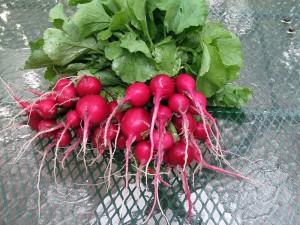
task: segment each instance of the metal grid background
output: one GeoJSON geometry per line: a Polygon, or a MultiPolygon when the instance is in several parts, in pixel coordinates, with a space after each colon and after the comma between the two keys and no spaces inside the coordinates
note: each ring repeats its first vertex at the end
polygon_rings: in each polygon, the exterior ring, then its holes
{"type": "MultiPolygon", "coordinates": [[[[296,0],[283,1],[277,0],[225,0],[207,0],[210,10],[210,20],[220,21],[242,38],[245,64],[239,83],[254,89],[254,96],[246,107],[241,110],[214,108],[210,110],[216,118],[222,132],[224,148],[241,155],[253,162],[233,156],[228,157],[231,164],[240,171],[256,180],[256,184],[221,175],[205,170],[196,176],[194,184],[190,183],[193,205],[193,217],[192,224],[220,224],[224,225],[247,224],[284,224],[289,225],[300,224],[300,106],[300,2],[296,0]],[[287,24],[280,22],[284,18],[291,18],[291,23],[287,24]],[[289,27],[296,29],[296,34],[287,34],[289,27]]],[[[53,172],[53,155],[49,154],[41,174],[41,211],[40,224],[141,224],[151,204],[152,192],[141,186],[141,197],[137,198],[134,177],[130,186],[130,193],[122,220],[120,216],[120,203],[124,194],[124,179],[115,167],[116,174],[113,178],[113,187],[107,191],[105,185],[96,184],[101,182],[101,177],[107,165],[106,159],[85,170],[82,162],[70,157],[64,170],[58,166],[55,183],[53,172]]],[[[38,171],[42,156],[40,152],[47,146],[48,140],[34,142],[25,153],[22,159],[15,164],[10,163],[22,146],[32,135],[28,127],[17,127],[0,132],[0,224],[38,224],[38,196],[37,187],[38,171]]],[[[21,0],[6,1],[0,0],[0,76],[14,88],[19,96],[29,100],[31,96],[20,89],[26,87],[43,90],[48,86],[41,76],[42,70],[23,71],[19,69],[28,55],[27,42],[38,38],[49,25],[47,18],[49,9],[55,5],[57,1],[33,0],[29,1],[21,0]]],[[[170,179],[173,189],[161,189],[160,196],[163,207],[171,224],[184,224],[187,216],[187,204],[179,178],[170,179]]],[[[2,83],[0,89],[0,130],[17,112],[17,106],[4,90],[2,83]]],[[[148,224],[167,224],[158,210],[148,224]]],[[[122,160],[121,152],[119,159],[122,160]]]]}

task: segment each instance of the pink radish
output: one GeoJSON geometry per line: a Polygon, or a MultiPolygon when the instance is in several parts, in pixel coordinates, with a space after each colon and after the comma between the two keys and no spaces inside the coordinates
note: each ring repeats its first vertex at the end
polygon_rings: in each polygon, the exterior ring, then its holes
{"type": "Polygon", "coordinates": [[[186,150],[186,143],[183,143],[186,141],[181,141],[177,143],[172,147],[172,148],[167,151],[168,156],[167,154],[168,163],[172,166],[180,166],[178,167],[183,168],[186,166],[184,165],[189,165],[194,159],[194,150],[189,143],[188,147],[186,152],[185,148],[186,150]]]}
{"type": "Polygon", "coordinates": [[[151,147],[149,142],[145,140],[137,143],[134,149],[135,156],[139,162],[142,167],[146,165],[149,160],[151,160],[151,147]]]}
{"type": "Polygon", "coordinates": [[[197,122],[196,125],[195,129],[193,133],[194,137],[197,139],[201,140],[205,142],[208,138],[207,134],[208,135],[210,135],[211,131],[210,132],[210,128],[207,123],[206,125],[206,129],[204,128],[204,124],[201,120],[200,122],[197,122]],[[207,129],[208,133],[206,131],[207,129]]]}
{"type": "MultiPolygon", "coordinates": [[[[112,101],[108,103],[108,108],[109,114],[112,114],[114,111],[118,106],[118,102],[115,100],[112,101]]],[[[124,114],[125,113],[121,111],[117,111],[114,116],[116,118],[116,122],[120,123],[121,120],[124,114]]]]}
{"type": "Polygon", "coordinates": [[[112,141],[117,135],[117,131],[118,129],[116,125],[112,123],[109,127],[108,130],[107,142],[107,146],[104,145],[104,127],[103,125],[96,128],[92,136],[92,142],[95,147],[99,150],[100,155],[102,155],[106,148],[107,149],[108,147],[109,153],[109,163],[107,168],[105,172],[106,174],[108,171],[108,176],[107,174],[108,180],[108,187],[110,187],[110,179],[112,167],[112,162],[114,155],[114,153],[112,149],[112,141]]]}
{"type": "MultiPolygon", "coordinates": [[[[58,124],[57,125],[55,120],[43,120],[39,126],[37,130],[42,132],[42,134],[45,133],[55,133],[59,130],[62,129],[61,134],[62,137],[66,131],[70,128],[74,129],[80,126],[81,120],[76,110],[70,110],[66,115],[65,121],[62,122],[58,124]],[[47,123],[50,123],[50,125],[47,125],[47,123]],[[46,126],[45,124],[46,122],[46,126]]],[[[59,144],[59,139],[58,142],[59,144]]]]}
{"type": "MultiPolygon", "coordinates": [[[[105,137],[107,136],[108,128],[111,121],[115,116],[116,114],[124,104],[128,102],[131,106],[137,107],[141,107],[148,103],[150,99],[151,95],[149,87],[144,83],[139,82],[135,82],[137,83],[132,84],[126,89],[125,96],[118,104],[114,109],[108,118],[106,123],[105,130],[105,137]]],[[[106,146],[106,137],[104,141],[104,142],[106,146]]]]}
{"type": "Polygon", "coordinates": [[[126,182],[125,187],[127,191],[128,189],[128,184],[129,178],[128,176],[129,158],[131,154],[131,146],[134,141],[138,142],[141,141],[147,137],[150,125],[150,116],[146,109],[139,107],[134,107],[125,112],[125,113],[122,119],[121,124],[121,132],[127,137],[126,146],[126,157],[125,155],[126,161],[126,173],[125,171],[126,182]]]}
{"type": "MultiPolygon", "coordinates": [[[[114,142],[115,148],[115,149],[117,148],[117,144],[118,138],[120,134],[121,127],[120,127],[122,116],[123,118],[124,112],[120,111],[117,111],[118,104],[116,100],[114,100],[108,103],[108,109],[109,115],[113,114],[115,110],[115,121],[112,122],[116,122],[118,123],[117,132],[115,139],[115,144],[114,142]]],[[[126,146],[123,147],[126,148],[126,146]]]]}
{"type": "Polygon", "coordinates": [[[126,149],[126,142],[127,138],[121,133],[119,133],[121,134],[116,137],[117,138],[115,144],[117,149],[122,150],[126,149]]]}
{"type": "Polygon", "coordinates": [[[165,74],[159,74],[152,78],[150,82],[150,91],[154,98],[154,107],[151,121],[150,132],[151,155],[152,156],[153,156],[153,152],[154,148],[153,149],[154,144],[153,135],[154,128],[157,116],[159,107],[161,101],[164,100],[168,99],[174,92],[175,88],[174,81],[172,78],[165,74]]]}
{"type": "MultiPolygon", "coordinates": [[[[149,214],[146,220],[147,221],[149,220],[156,206],[157,202],[159,203],[158,189],[158,185],[159,185],[158,181],[160,181],[160,170],[162,162],[163,162],[164,152],[165,151],[173,146],[174,142],[174,141],[173,137],[171,133],[165,129],[168,125],[170,122],[172,117],[172,113],[171,109],[166,106],[160,105],[159,106],[158,104],[156,113],[157,117],[155,120],[155,122],[158,128],[158,130],[153,130],[152,136],[153,144],[151,147],[151,157],[153,157],[153,150],[156,150],[157,152],[156,168],[155,175],[153,183],[154,187],[154,200],[153,205],[149,214]]],[[[148,160],[146,168],[146,172],[148,167],[150,160],[148,160]]],[[[152,123],[153,121],[153,117],[154,113],[153,111],[152,118],[152,123]]],[[[155,112],[155,108],[154,106],[154,110],[155,112]]],[[[151,141],[151,136],[150,139],[151,141]]]]}
{"type": "Polygon", "coordinates": [[[46,100],[42,100],[39,102],[35,103],[32,107],[36,109],[42,118],[47,119],[52,119],[56,117],[58,113],[58,108],[55,101],[50,99],[44,99],[46,100]]]}
{"type": "MultiPolygon", "coordinates": [[[[183,118],[182,116],[174,116],[173,121],[173,123],[176,129],[179,134],[183,134],[184,132],[184,128],[183,130],[184,125],[183,118]]],[[[188,123],[187,130],[188,128],[189,133],[193,133],[196,127],[196,120],[192,114],[188,112],[186,115],[188,123]]]]}
{"type": "Polygon", "coordinates": [[[117,126],[114,124],[110,124],[110,125],[108,133],[108,146],[104,146],[104,128],[105,127],[101,126],[95,128],[91,138],[93,146],[96,148],[98,148],[100,150],[100,154],[103,154],[103,149],[104,151],[106,147],[112,148],[111,145],[112,145],[111,142],[116,136],[117,134],[117,126]]]}
{"type": "Polygon", "coordinates": [[[74,106],[77,100],[77,92],[75,87],[73,86],[66,86],[57,91],[57,95],[56,100],[58,104],[62,107],[66,108],[70,108],[74,106]]]}
{"type": "Polygon", "coordinates": [[[164,131],[164,133],[159,132],[158,130],[154,130],[153,134],[154,144],[154,150],[161,152],[161,151],[165,151],[169,149],[173,146],[174,142],[174,139],[172,135],[169,131],[164,131]]]}
{"type": "Polygon", "coordinates": [[[102,89],[102,85],[99,79],[96,78],[92,76],[83,75],[82,77],[77,84],[76,88],[77,90],[78,96],[81,97],[88,95],[99,95],[102,89]]]}
{"type": "Polygon", "coordinates": [[[69,145],[71,143],[72,139],[72,135],[70,131],[68,130],[65,131],[61,130],[57,132],[56,132],[54,136],[54,142],[56,142],[59,147],[65,147],[69,145]]]}
{"type": "Polygon", "coordinates": [[[83,120],[84,124],[82,147],[83,152],[85,156],[85,152],[86,146],[88,139],[88,131],[90,127],[94,126],[99,125],[107,118],[108,114],[108,107],[106,101],[102,96],[98,95],[88,95],[83,97],[77,102],[76,106],[76,110],[81,119],[83,120]]]}
{"type": "Polygon", "coordinates": [[[186,114],[188,110],[190,105],[189,100],[187,97],[181,94],[175,93],[168,99],[168,104],[170,108],[174,113],[178,113],[182,118],[183,131],[184,137],[186,141],[186,151],[185,160],[187,163],[188,157],[188,155],[187,155],[189,140],[188,141],[189,131],[188,129],[189,125],[189,121],[186,114]]]}
{"type": "Polygon", "coordinates": [[[54,89],[56,91],[58,91],[65,87],[70,86],[74,87],[74,83],[69,79],[67,78],[63,78],[59,80],[58,81],[55,86],[54,89]]]}
{"type": "Polygon", "coordinates": [[[194,149],[190,146],[192,145],[188,145],[188,149],[186,152],[186,147],[187,145],[183,142],[185,141],[181,141],[177,143],[167,152],[167,160],[168,164],[172,166],[179,167],[179,169],[182,173],[182,179],[183,185],[188,201],[188,223],[189,225],[191,219],[192,213],[192,205],[189,188],[187,182],[185,169],[182,169],[187,165],[191,163],[194,159],[194,149]]]}
{"type": "Polygon", "coordinates": [[[218,156],[223,154],[222,153],[219,142],[220,140],[220,133],[218,129],[218,127],[214,118],[207,112],[206,107],[206,99],[200,92],[196,92],[196,83],[193,77],[187,74],[181,74],[176,77],[175,83],[176,81],[176,90],[180,93],[187,95],[190,99],[194,106],[193,111],[197,111],[205,125],[204,124],[204,128],[206,128],[206,124],[208,124],[207,117],[210,119],[214,126],[215,130],[215,135],[213,132],[212,134],[215,139],[216,144],[213,146],[207,130],[206,131],[208,137],[208,141],[210,142],[213,147],[212,150],[216,150],[211,153],[218,156]]]}
{"type": "Polygon", "coordinates": [[[28,124],[33,130],[38,131],[39,129],[39,124],[42,119],[43,118],[37,117],[29,117],[28,120],[28,124]]]}
{"type": "Polygon", "coordinates": [[[38,130],[40,134],[39,136],[44,137],[50,137],[54,136],[57,131],[55,130],[51,130],[51,128],[52,128],[57,124],[56,121],[57,120],[51,119],[44,119],[40,121],[38,125],[38,130]]]}
{"type": "MultiPolygon", "coordinates": [[[[68,130],[69,128],[74,129],[75,129],[80,126],[81,120],[76,110],[70,110],[66,115],[65,121],[61,123],[56,126],[56,129],[62,129],[61,133],[60,131],[61,139],[60,137],[57,141],[56,149],[56,153],[58,151],[58,147],[61,147],[60,144],[61,141],[63,141],[64,135],[69,132],[68,130]]],[[[53,129],[55,129],[54,127],[53,129]]]]}
{"type": "Polygon", "coordinates": [[[58,109],[55,101],[51,99],[47,99],[35,102],[31,104],[24,101],[23,101],[17,97],[13,90],[3,81],[3,83],[8,90],[11,94],[14,99],[18,102],[25,111],[29,118],[30,117],[47,119],[51,119],[56,117],[58,113],[58,109]]]}

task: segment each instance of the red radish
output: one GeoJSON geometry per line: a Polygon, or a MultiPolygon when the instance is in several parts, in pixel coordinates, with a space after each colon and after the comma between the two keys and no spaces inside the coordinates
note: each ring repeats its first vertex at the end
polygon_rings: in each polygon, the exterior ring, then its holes
{"type": "MultiPolygon", "coordinates": [[[[114,111],[118,106],[118,102],[115,100],[112,101],[108,103],[108,108],[109,114],[112,114],[114,111]]],[[[117,111],[114,116],[115,116],[116,120],[117,120],[116,122],[120,123],[121,120],[124,114],[125,113],[121,111],[117,111]]]]}
{"type": "Polygon", "coordinates": [[[57,103],[59,103],[60,106],[66,108],[70,108],[74,106],[77,100],[77,92],[75,87],[73,86],[66,86],[57,91],[57,95],[56,99],[57,103]]]}
{"type": "Polygon", "coordinates": [[[204,124],[201,120],[200,122],[197,122],[196,125],[195,129],[193,133],[194,137],[201,140],[205,142],[208,138],[207,134],[208,136],[211,133],[210,128],[207,123],[206,125],[206,129],[205,131],[204,124]],[[207,129],[208,133],[206,131],[207,129]]]}
{"type": "MultiPolygon", "coordinates": [[[[176,129],[179,134],[183,134],[184,132],[184,128],[183,130],[184,125],[183,118],[182,116],[175,116],[173,119],[173,123],[176,129]]],[[[188,121],[188,125],[187,128],[189,132],[189,133],[193,133],[196,127],[196,120],[192,114],[191,113],[187,113],[186,116],[188,121]]]]}
{"type": "Polygon", "coordinates": [[[145,105],[149,102],[151,95],[149,87],[144,83],[139,82],[135,82],[137,83],[132,84],[126,89],[125,96],[119,105],[123,105],[127,102],[129,102],[129,104],[135,107],[140,107],[145,105]]]}
{"type": "MultiPolygon", "coordinates": [[[[71,136],[68,133],[70,133],[69,128],[75,129],[80,126],[81,120],[76,110],[70,110],[66,115],[65,121],[59,124],[54,128],[51,129],[63,129],[58,133],[60,134],[60,138],[58,138],[55,153],[56,158],[57,156],[58,147],[62,147],[60,142],[64,142],[64,139],[67,139],[68,135],[71,136]]],[[[70,139],[70,143],[72,139],[72,135],[70,139]]]]}
{"type": "MultiPolygon", "coordinates": [[[[174,140],[172,134],[168,131],[166,131],[166,127],[170,122],[172,117],[172,113],[171,109],[166,106],[160,105],[157,106],[157,111],[156,113],[157,117],[155,120],[155,122],[158,128],[158,130],[154,130],[152,134],[153,145],[151,147],[151,157],[153,157],[153,149],[157,150],[157,154],[156,167],[155,175],[153,183],[154,187],[154,200],[152,208],[146,220],[147,221],[149,220],[156,206],[157,201],[159,205],[158,185],[159,185],[158,181],[160,181],[160,170],[162,162],[163,162],[164,152],[165,151],[173,146],[174,142],[174,140]]],[[[150,161],[148,161],[146,169],[148,167],[150,161]]],[[[153,114],[152,116],[152,123],[153,121],[153,114]]],[[[150,139],[151,141],[151,136],[150,139]]]]}
{"type": "MultiPolygon", "coordinates": [[[[123,118],[124,112],[120,111],[117,111],[118,104],[116,100],[114,100],[108,103],[108,109],[109,115],[113,114],[114,110],[116,110],[115,115],[115,119],[117,120],[113,122],[117,122],[118,124],[117,132],[115,140],[115,148],[117,148],[117,144],[118,138],[120,134],[121,127],[120,127],[122,116],[123,118]]],[[[126,147],[125,145],[123,149],[127,148],[126,147]]]]}
{"type": "MultiPolygon", "coordinates": [[[[158,143],[157,153],[158,157],[156,167],[156,174],[154,180],[154,188],[155,194],[153,206],[149,215],[145,221],[148,221],[153,212],[156,205],[156,201],[158,200],[158,182],[160,175],[159,176],[160,170],[160,166],[163,160],[162,144],[162,140],[164,139],[163,135],[165,131],[165,128],[171,120],[172,112],[169,108],[164,106],[160,106],[160,102],[163,100],[167,100],[173,94],[175,89],[174,80],[165,74],[159,74],[151,79],[150,84],[150,91],[154,98],[153,100],[154,106],[151,122],[150,131],[151,158],[153,157],[154,151],[154,128],[156,123],[158,127],[158,131],[160,135],[158,143]]],[[[149,165],[150,161],[148,160],[146,168],[146,172],[149,165]]],[[[147,176],[146,181],[147,183],[147,176]]]]}
{"type": "Polygon", "coordinates": [[[82,77],[77,84],[76,88],[77,90],[78,96],[81,97],[88,95],[99,95],[102,89],[102,85],[99,79],[96,78],[92,76],[83,75],[82,77]]]}
{"type": "Polygon", "coordinates": [[[119,133],[121,134],[116,137],[117,138],[115,144],[117,149],[124,150],[126,147],[126,142],[127,138],[121,133],[119,133]]]}
{"type": "MultiPolygon", "coordinates": [[[[96,148],[97,148],[102,151],[107,147],[111,146],[111,140],[112,140],[116,137],[117,133],[117,126],[114,124],[110,124],[109,130],[108,133],[108,146],[104,146],[104,128],[105,127],[101,126],[95,128],[91,138],[93,146],[96,148]]],[[[101,155],[104,152],[100,152],[101,155]]]]}
{"type": "MultiPolygon", "coordinates": [[[[166,156],[164,157],[164,161],[169,165],[175,166],[179,166],[181,169],[192,162],[194,159],[194,150],[189,144],[186,152],[186,144],[182,142],[177,142],[171,149],[166,152],[166,156]]],[[[191,200],[190,193],[186,177],[186,173],[183,169],[182,174],[182,180],[184,188],[188,201],[189,208],[188,213],[188,223],[189,225],[191,219],[192,213],[192,204],[191,200]]]]}
{"type": "Polygon", "coordinates": [[[58,130],[63,128],[62,132],[61,132],[63,137],[65,131],[66,131],[70,128],[74,129],[80,126],[81,120],[76,110],[70,110],[66,115],[65,121],[58,124],[57,125],[55,120],[53,120],[44,120],[41,124],[41,128],[38,128],[38,130],[41,130],[42,128],[42,133],[47,133],[51,132],[56,133],[57,131],[58,130]],[[48,126],[44,126],[45,121],[48,123],[50,122],[51,127],[47,129],[48,126]],[[55,123],[53,122],[51,121],[55,121],[55,123]],[[52,124],[53,123],[55,124],[52,124]]]}
{"type": "Polygon", "coordinates": [[[151,161],[151,147],[149,142],[145,140],[137,143],[134,149],[135,156],[139,162],[141,166],[145,166],[150,159],[151,161]]]}
{"type": "Polygon", "coordinates": [[[66,123],[65,127],[69,128],[74,129],[80,126],[81,120],[79,115],[76,110],[73,110],[69,111],[66,115],[66,119],[65,123],[66,123]]]}
{"type": "Polygon", "coordinates": [[[74,86],[73,82],[69,79],[68,78],[64,78],[59,80],[58,81],[55,86],[54,89],[56,91],[58,91],[65,87],[69,86],[73,86],[74,88],[74,86]]]}
{"type": "Polygon", "coordinates": [[[174,81],[172,78],[165,74],[159,74],[157,75],[151,79],[150,84],[150,91],[154,98],[154,106],[151,123],[150,130],[150,136],[151,152],[151,156],[153,156],[153,152],[154,148],[153,149],[154,144],[153,135],[154,128],[157,116],[158,116],[158,112],[160,104],[161,101],[164,100],[168,99],[174,92],[175,88],[174,81]]]}
{"type": "Polygon", "coordinates": [[[51,119],[56,117],[58,113],[58,108],[55,101],[50,99],[44,99],[46,100],[42,100],[34,104],[32,107],[37,109],[38,112],[42,118],[47,119],[51,119]]]}
{"type": "Polygon", "coordinates": [[[165,131],[165,133],[161,134],[158,130],[154,130],[153,134],[154,144],[154,150],[158,151],[165,151],[169,149],[173,146],[174,142],[174,139],[172,135],[169,131],[165,131]]]}
{"type": "Polygon", "coordinates": [[[167,155],[168,163],[172,166],[180,166],[178,167],[183,168],[186,166],[184,165],[189,165],[194,159],[194,152],[195,150],[190,146],[192,145],[187,145],[188,147],[186,152],[185,148],[186,150],[186,143],[185,143],[181,141],[177,143],[171,148],[171,149],[167,151],[168,157],[167,155]],[[187,158],[187,160],[184,159],[187,158]]]}
{"type": "Polygon", "coordinates": [[[186,149],[185,159],[186,165],[188,162],[188,153],[189,137],[189,131],[188,129],[189,125],[189,121],[186,115],[190,105],[189,100],[187,97],[181,94],[175,93],[168,99],[168,104],[170,108],[173,112],[178,113],[182,118],[182,122],[183,128],[182,128],[184,136],[186,143],[186,149]]]}
{"type": "Polygon", "coordinates": [[[71,143],[72,139],[72,135],[70,131],[68,130],[65,131],[61,130],[57,132],[56,132],[54,136],[54,140],[60,148],[61,147],[65,147],[69,145],[71,143]]]}
{"type": "MultiPolygon", "coordinates": [[[[105,130],[105,137],[107,136],[108,128],[111,121],[115,116],[116,114],[124,104],[128,102],[131,105],[135,107],[141,107],[148,103],[150,99],[151,95],[149,87],[144,83],[139,82],[135,82],[137,83],[132,84],[126,89],[125,96],[120,102],[114,109],[108,118],[106,123],[105,130]]],[[[104,141],[104,142],[106,146],[106,137],[104,141]]]]}
{"type": "Polygon", "coordinates": [[[127,137],[126,146],[126,157],[125,155],[126,161],[126,173],[125,171],[126,182],[125,187],[127,191],[128,189],[128,183],[129,179],[128,174],[129,159],[131,152],[131,146],[134,141],[138,142],[141,141],[147,137],[150,125],[150,116],[146,109],[139,107],[134,107],[126,111],[122,119],[121,124],[121,132],[127,137]]]}
{"type": "Polygon", "coordinates": [[[57,115],[58,111],[58,109],[56,105],[56,102],[50,99],[41,100],[31,104],[24,101],[23,101],[17,97],[13,90],[3,81],[2,81],[5,86],[11,94],[14,99],[19,103],[24,110],[28,116],[28,117],[35,118],[51,119],[55,117],[57,115]]]}
{"type": "Polygon", "coordinates": [[[94,126],[99,125],[107,118],[108,114],[108,107],[106,101],[102,96],[98,95],[88,95],[83,97],[77,102],[76,106],[76,110],[81,119],[83,120],[84,124],[82,147],[84,154],[85,154],[86,145],[88,140],[88,131],[90,127],[94,126]]]}
{"type": "Polygon", "coordinates": [[[118,128],[117,127],[115,124],[110,124],[108,131],[108,135],[107,137],[108,141],[107,142],[107,146],[104,145],[104,126],[102,125],[96,128],[95,128],[94,132],[92,136],[92,144],[99,150],[99,154],[102,155],[104,151],[104,150],[108,148],[109,152],[110,158],[109,164],[105,173],[108,171],[108,176],[107,174],[108,180],[108,187],[110,187],[110,180],[112,164],[114,153],[112,150],[112,141],[115,137],[116,138],[118,128]]]}
{"type": "Polygon", "coordinates": [[[52,130],[50,129],[56,126],[54,125],[58,124],[56,122],[56,120],[52,119],[44,119],[40,121],[38,125],[38,130],[40,134],[39,136],[44,137],[50,137],[54,136],[57,131],[56,130],[52,130]]]}
{"type": "Polygon", "coordinates": [[[222,151],[219,143],[220,139],[220,133],[218,129],[218,127],[214,118],[207,112],[206,107],[206,98],[199,92],[195,91],[196,89],[196,83],[193,77],[187,74],[181,74],[176,77],[175,83],[176,81],[176,90],[180,93],[187,95],[190,99],[194,106],[193,111],[197,111],[205,125],[204,126],[205,129],[208,122],[206,116],[210,119],[214,126],[215,130],[215,134],[211,132],[211,134],[214,138],[216,143],[214,146],[209,136],[209,133],[206,129],[207,137],[208,135],[208,140],[213,147],[212,148],[213,152],[212,153],[217,156],[222,155],[222,151]]]}
{"type": "Polygon", "coordinates": [[[42,119],[43,118],[35,117],[29,117],[28,120],[28,124],[33,130],[38,131],[39,131],[39,124],[42,119]]]}

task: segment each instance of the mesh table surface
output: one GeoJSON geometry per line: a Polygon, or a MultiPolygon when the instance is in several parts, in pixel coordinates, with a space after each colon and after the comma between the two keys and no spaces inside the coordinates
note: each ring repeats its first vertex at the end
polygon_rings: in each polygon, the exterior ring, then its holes
{"type": "MultiPolygon", "coordinates": [[[[289,225],[300,224],[300,88],[300,2],[296,0],[283,1],[277,0],[234,0],[207,0],[210,10],[210,20],[221,22],[242,38],[245,65],[238,83],[253,88],[254,96],[246,107],[241,110],[222,108],[211,108],[210,111],[215,117],[223,135],[222,145],[228,150],[241,155],[243,159],[232,155],[227,158],[233,167],[255,180],[255,182],[246,182],[205,170],[195,176],[194,183],[189,179],[193,204],[193,213],[192,224],[231,224],[264,224],[289,225]],[[296,30],[295,34],[286,33],[290,27],[296,30]],[[288,17],[292,23],[286,24],[281,21],[288,17]]],[[[124,179],[118,165],[113,168],[116,173],[112,178],[112,186],[108,191],[105,185],[100,184],[108,162],[106,158],[85,170],[83,163],[70,156],[63,170],[59,165],[56,170],[56,182],[53,173],[54,167],[52,151],[47,157],[41,173],[40,187],[41,205],[40,224],[141,224],[152,204],[152,189],[146,190],[143,182],[140,188],[141,194],[138,198],[133,176],[131,180],[129,196],[121,217],[121,203],[124,196],[124,179]]],[[[48,145],[48,140],[34,141],[16,164],[10,164],[23,145],[33,135],[28,127],[22,126],[0,132],[0,224],[38,224],[38,171],[42,157],[41,151],[48,145]]],[[[33,97],[21,88],[26,87],[43,91],[48,86],[42,76],[43,70],[22,71],[19,69],[28,55],[28,40],[34,40],[42,36],[44,30],[51,25],[47,21],[48,12],[58,1],[33,0],[29,1],[21,0],[6,1],[0,0],[0,77],[11,85],[18,95],[25,100],[33,97]]],[[[171,224],[185,224],[187,216],[187,202],[182,187],[181,181],[176,177],[169,180],[173,188],[161,188],[160,193],[161,204],[171,224]]],[[[18,113],[18,107],[0,83],[0,129],[4,130],[4,125],[18,113]]],[[[157,210],[148,224],[167,224],[163,215],[157,210]]],[[[118,153],[117,159],[122,160],[122,154],[118,153]]]]}

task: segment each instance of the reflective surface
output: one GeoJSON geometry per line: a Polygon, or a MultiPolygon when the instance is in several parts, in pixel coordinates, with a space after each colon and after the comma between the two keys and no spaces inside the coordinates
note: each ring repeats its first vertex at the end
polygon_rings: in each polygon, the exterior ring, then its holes
{"type": "MultiPolygon", "coordinates": [[[[274,0],[258,1],[208,0],[211,20],[220,21],[242,38],[245,63],[239,84],[251,87],[254,91],[254,97],[243,110],[225,109],[214,108],[210,110],[216,118],[223,135],[223,147],[242,156],[242,158],[229,154],[228,159],[233,167],[252,179],[251,181],[243,181],[204,170],[195,177],[194,182],[189,178],[193,204],[193,224],[300,224],[299,202],[300,164],[300,25],[300,3],[296,0],[284,1],[274,0]],[[290,27],[296,30],[295,34],[286,33],[290,27]],[[288,25],[281,20],[292,21],[288,25]]],[[[0,224],[45,224],[141,224],[151,207],[152,189],[146,190],[144,184],[141,184],[141,194],[138,198],[135,182],[132,176],[129,198],[121,216],[122,199],[125,195],[123,187],[124,181],[119,167],[113,168],[116,172],[112,179],[112,188],[107,190],[102,178],[107,165],[107,159],[102,160],[85,170],[83,163],[73,157],[69,158],[64,170],[59,165],[54,176],[53,153],[49,154],[41,172],[40,189],[41,214],[39,219],[37,184],[43,149],[48,145],[48,140],[33,141],[17,163],[11,164],[25,143],[34,135],[26,125],[3,130],[19,111],[17,105],[5,90],[0,81],[0,155],[0,224]]],[[[49,26],[47,19],[49,9],[55,5],[56,1],[32,0],[33,1],[17,0],[9,2],[0,0],[0,77],[11,86],[22,99],[29,99],[34,97],[21,89],[25,87],[42,91],[46,89],[47,85],[42,76],[42,70],[28,71],[19,70],[28,54],[28,40],[34,40],[42,35],[44,29],[49,26]]],[[[184,224],[187,216],[187,205],[180,179],[170,178],[172,189],[161,188],[161,204],[171,224],[184,224]]],[[[158,210],[148,224],[167,224],[164,218],[158,210]]],[[[26,118],[18,117],[16,121],[21,122],[26,118]]],[[[122,152],[117,157],[122,161],[122,152]]]]}

